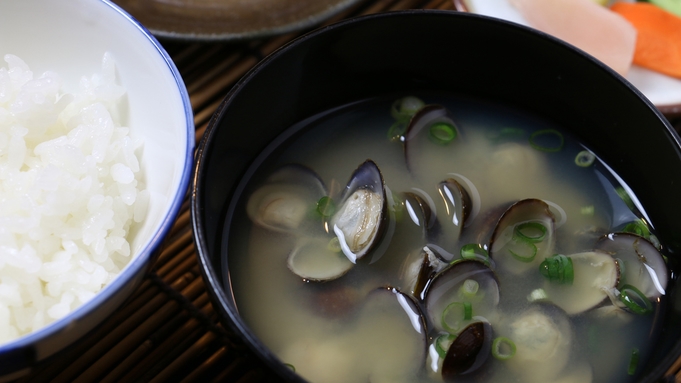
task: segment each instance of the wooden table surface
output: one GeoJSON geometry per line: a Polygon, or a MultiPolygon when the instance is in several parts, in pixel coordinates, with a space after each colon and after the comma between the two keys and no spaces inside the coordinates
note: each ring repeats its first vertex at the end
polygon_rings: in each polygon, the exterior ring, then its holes
{"type": "MultiPolygon", "coordinates": [[[[276,380],[257,358],[246,348],[236,336],[222,327],[210,303],[198,265],[192,235],[188,198],[186,198],[172,230],[166,240],[163,249],[145,280],[130,299],[107,320],[79,342],[38,368],[30,375],[20,378],[19,382],[222,382],[271,382],[276,380]]],[[[194,113],[197,143],[201,138],[211,116],[232,85],[262,58],[305,31],[261,40],[235,43],[161,41],[175,62],[186,84],[194,113]]],[[[329,23],[353,16],[396,10],[419,8],[453,10],[452,0],[366,0],[328,21],[329,23]]],[[[677,129],[681,127],[681,111],[667,115],[677,129]]],[[[681,382],[677,372],[681,366],[676,365],[667,374],[671,381],[681,382]]]]}

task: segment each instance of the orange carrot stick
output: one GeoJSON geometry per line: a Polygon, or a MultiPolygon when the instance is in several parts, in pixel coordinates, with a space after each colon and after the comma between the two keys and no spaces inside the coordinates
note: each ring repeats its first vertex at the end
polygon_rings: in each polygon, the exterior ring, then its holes
{"type": "Polygon", "coordinates": [[[638,33],[633,60],[634,64],[674,77],[681,78],[681,18],[652,4],[640,2],[633,3],[617,2],[611,6],[611,10],[619,14],[629,21],[636,29],[638,33]]]}

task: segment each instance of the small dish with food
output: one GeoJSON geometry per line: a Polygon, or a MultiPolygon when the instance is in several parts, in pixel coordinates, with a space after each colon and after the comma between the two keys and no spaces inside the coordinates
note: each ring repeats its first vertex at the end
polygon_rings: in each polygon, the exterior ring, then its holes
{"type": "Polygon", "coordinates": [[[681,11],[675,1],[636,2],[628,0],[588,0],[566,1],[504,0],[453,0],[457,10],[493,17],[532,27],[560,38],[593,55],[614,68],[637,88],[666,115],[677,116],[681,107],[681,64],[678,60],[679,40],[676,36],[681,32],[681,11]]]}
{"type": "Polygon", "coordinates": [[[0,292],[0,374],[5,380],[21,375],[86,334],[116,309],[139,285],[180,209],[188,185],[194,144],[193,118],[187,92],[177,70],[160,44],[135,20],[109,1],[83,1],[61,2],[34,0],[1,3],[0,11],[0,105],[0,292]]]}

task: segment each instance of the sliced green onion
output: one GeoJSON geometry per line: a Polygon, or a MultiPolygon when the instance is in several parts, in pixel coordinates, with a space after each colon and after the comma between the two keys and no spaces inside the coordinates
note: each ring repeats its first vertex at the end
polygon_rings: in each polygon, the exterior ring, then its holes
{"type": "Polygon", "coordinates": [[[316,210],[318,214],[319,214],[323,217],[328,217],[332,216],[335,212],[336,208],[335,203],[330,197],[324,196],[317,202],[317,206],[316,210]]]}
{"type": "Polygon", "coordinates": [[[526,222],[515,226],[514,235],[521,239],[532,243],[536,243],[542,241],[545,237],[547,232],[547,228],[542,224],[538,222],[526,222]]]}
{"type": "Polygon", "coordinates": [[[594,154],[588,151],[584,150],[583,150],[576,155],[575,160],[575,164],[578,166],[583,167],[587,167],[591,166],[594,162],[596,158],[594,154]]]}
{"type": "Polygon", "coordinates": [[[520,128],[502,128],[500,132],[500,136],[521,136],[525,134],[525,130],[520,128]]]}
{"type": "Polygon", "coordinates": [[[294,372],[296,372],[296,370],[295,366],[289,363],[284,363],[284,365],[291,369],[294,372]]]}
{"type": "Polygon", "coordinates": [[[405,133],[408,126],[408,120],[406,121],[398,121],[393,124],[389,129],[387,133],[387,138],[391,141],[402,141],[405,133]]]}
{"type": "Polygon", "coordinates": [[[588,205],[590,206],[585,206],[581,207],[580,212],[582,215],[587,216],[593,216],[595,212],[595,209],[593,205],[588,205]]]}
{"type": "Polygon", "coordinates": [[[619,299],[628,309],[634,313],[641,315],[647,314],[653,312],[653,307],[652,303],[640,290],[633,286],[628,284],[624,284],[620,290],[620,294],[619,299]]]}
{"type": "Polygon", "coordinates": [[[532,262],[535,258],[537,253],[537,247],[533,243],[523,240],[519,240],[514,237],[512,241],[514,245],[514,249],[508,249],[508,250],[512,257],[519,261],[526,263],[532,262]],[[518,246],[523,247],[523,251],[519,251],[522,249],[518,249],[518,246]]]}
{"type": "Polygon", "coordinates": [[[472,244],[467,244],[461,247],[460,254],[463,259],[473,260],[477,260],[481,261],[489,266],[489,255],[487,250],[481,245],[474,243],[470,243],[472,244]]]}
{"type": "MultiPolygon", "coordinates": [[[[536,131],[532,133],[529,139],[530,145],[534,148],[541,151],[548,152],[558,152],[563,148],[564,144],[564,138],[561,133],[554,129],[547,129],[543,130],[536,131]],[[559,141],[556,143],[551,143],[551,145],[541,145],[537,142],[543,137],[541,136],[553,136],[559,141]]],[[[548,141],[546,140],[554,141],[550,139],[550,138],[541,140],[542,141],[548,141]]]]}
{"type": "Polygon", "coordinates": [[[639,359],[639,349],[637,348],[633,348],[631,353],[627,374],[631,376],[635,374],[638,365],[639,359]]]}
{"type": "Polygon", "coordinates": [[[544,289],[540,288],[533,290],[527,297],[528,302],[533,302],[541,300],[546,300],[549,298],[548,295],[544,289]]]}
{"type": "Polygon", "coordinates": [[[391,115],[395,120],[400,121],[409,120],[418,110],[422,108],[425,104],[422,100],[416,97],[412,96],[407,96],[394,101],[391,107],[391,115]]]}
{"type": "Polygon", "coordinates": [[[643,221],[639,219],[639,220],[634,221],[627,224],[625,226],[622,230],[624,232],[633,233],[645,238],[650,238],[650,231],[647,225],[643,221]]]}
{"type": "Polygon", "coordinates": [[[533,261],[536,256],[536,252],[537,252],[536,246],[532,245],[531,245],[534,249],[534,251],[529,255],[521,255],[511,250],[509,250],[509,251],[514,258],[522,262],[528,263],[533,261]]]}
{"type": "Polygon", "coordinates": [[[458,333],[461,328],[464,321],[472,319],[472,305],[468,302],[452,302],[443,310],[441,321],[442,327],[447,331],[454,334],[458,333]]]}
{"type": "Polygon", "coordinates": [[[501,142],[515,138],[521,137],[525,135],[525,130],[518,128],[502,128],[498,133],[492,134],[486,134],[487,138],[495,143],[501,142]]]}
{"type": "Polygon", "coordinates": [[[338,253],[342,251],[338,237],[334,237],[328,242],[327,247],[327,249],[333,252],[338,253]]]}
{"type": "Polygon", "coordinates": [[[472,304],[469,302],[465,302],[463,303],[464,307],[464,320],[471,320],[472,318],[472,304]]]}
{"type": "Polygon", "coordinates": [[[457,134],[455,127],[450,124],[442,122],[432,124],[429,129],[429,138],[435,143],[443,145],[447,144],[455,139],[457,134]]]}
{"type": "Polygon", "coordinates": [[[504,337],[498,337],[493,340],[492,347],[492,354],[496,359],[501,360],[507,360],[511,358],[515,355],[516,351],[516,347],[515,343],[508,338],[504,337]]]}
{"type": "Polygon", "coordinates": [[[634,209],[634,204],[631,198],[623,187],[620,186],[615,188],[615,191],[618,195],[624,202],[629,209],[632,210],[634,209]]]}
{"type": "Polygon", "coordinates": [[[454,339],[456,338],[456,335],[450,334],[442,334],[436,338],[435,343],[435,348],[440,358],[445,359],[446,353],[454,339]]]}
{"type": "Polygon", "coordinates": [[[572,284],[574,280],[574,271],[572,259],[562,254],[557,254],[551,257],[548,257],[540,264],[539,269],[541,274],[552,282],[555,282],[563,284],[572,284]]]}
{"type": "Polygon", "coordinates": [[[462,298],[467,298],[469,299],[475,297],[479,290],[479,284],[476,280],[470,279],[466,279],[459,289],[459,296],[462,298]]]}

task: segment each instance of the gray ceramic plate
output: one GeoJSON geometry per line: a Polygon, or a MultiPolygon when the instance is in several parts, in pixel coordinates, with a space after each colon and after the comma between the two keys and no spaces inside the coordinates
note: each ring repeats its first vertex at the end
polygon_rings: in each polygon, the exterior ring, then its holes
{"type": "Polygon", "coordinates": [[[240,40],[263,37],[303,29],[314,25],[340,12],[361,0],[113,0],[137,19],[157,37],[190,40],[240,40]]]}

